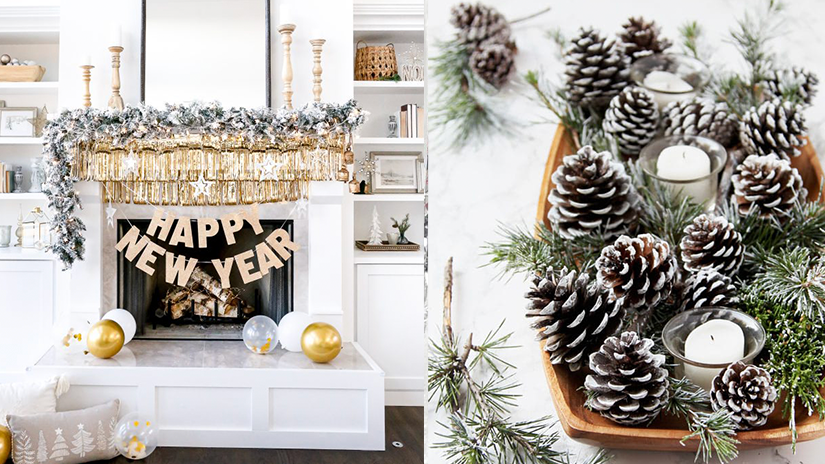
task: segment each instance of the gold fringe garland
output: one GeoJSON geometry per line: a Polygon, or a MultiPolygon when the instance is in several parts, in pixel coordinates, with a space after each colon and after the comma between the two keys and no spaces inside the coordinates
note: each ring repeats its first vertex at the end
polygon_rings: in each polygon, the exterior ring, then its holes
{"type": "Polygon", "coordinates": [[[74,150],[73,175],[81,180],[105,183],[104,195],[107,202],[189,206],[196,205],[229,205],[292,201],[307,197],[310,181],[335,181],[348,146],[346,136],[322,138],[292,138],[282,142],[247,142],[241,138],[189,135],[169,139],[143,140],[137,139],[116,147],[109,141],[96,141],[79,144],[74,150]],[[196,182],[202,174],[205,181],[214,182],[208,189],[208,195],[194,196],[195,189],[189,182],[196,182]],[[275,170],[278,179],[263,179],[265,171],[262,166],[265,162],[281,164],[275,170]],[[131,152],[137,157],[136,172],[129,172],[125,163],[131,152]]]}

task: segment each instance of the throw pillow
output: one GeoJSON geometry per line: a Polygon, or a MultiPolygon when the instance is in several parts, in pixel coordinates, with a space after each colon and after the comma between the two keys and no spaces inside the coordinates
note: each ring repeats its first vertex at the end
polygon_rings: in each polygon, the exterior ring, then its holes
{"type": "Polygon", "coordinates": [[[42,381],[20,382],[0,384],[0,426],[7,426],[6,419],[7,414],[32,414],[52,412],[56,412],[57,399],[68,390],[68,382],[64,376],[42,381]]]}
{"type": "Polygon", "coordinates": [[[15,463],[45,463],[78,464],[93,461],[112,459],[119,454],[115,444],[115,430],[118,420],[120,403],[118,399],[107,403],[81,410],[29,415],[9,415],[7,419],[12,435],[12,458],[15,463]]]}

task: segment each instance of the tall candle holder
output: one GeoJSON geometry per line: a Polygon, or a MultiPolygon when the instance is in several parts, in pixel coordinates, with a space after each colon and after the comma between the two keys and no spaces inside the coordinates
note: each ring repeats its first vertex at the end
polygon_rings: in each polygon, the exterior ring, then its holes
{"type": "Polygon", "coordinates": [[[321,64],[321,60],[322,48],[325,42],[325,39],[314,39],[310,40],[314,57],[313,75],[313,88],[314,102],[321,102],[322,86],[321,87],[322,80],[322,74],[323,70],[321,64]]]}
{"type": "Polygon", "coordinates": [[[293,109],[292,100],[293,91],[292,88],[293,72],[291,60],[291,51],[292,35],[296,28],[295,24],[283,24],[279,26],[278,30],[281,35],[281,42],[283,46],[284,58],[282,70],[283,90],[284,104],[287,109],[293,109]]]}
{"type": "Polygon", "coordinates": [[[85,88],[85,92],[83,96],[83,107],[91,107],[90,79],[91,81],[91,69],[95,68],[93,65],[82,65],[81,67],[82,71],[82,77],[84,84],[85,88]]]}
{"type": "Polygon", "coordinates": [[[113,46],[108,49],[112,54],[112,94],[108,103],[108,107],[113,109],[124,110],[124,101],[120,94],[120,88],[121,86],[119,70],[120,66],[120,55],[124,48],[120,46],[113,46]]]}

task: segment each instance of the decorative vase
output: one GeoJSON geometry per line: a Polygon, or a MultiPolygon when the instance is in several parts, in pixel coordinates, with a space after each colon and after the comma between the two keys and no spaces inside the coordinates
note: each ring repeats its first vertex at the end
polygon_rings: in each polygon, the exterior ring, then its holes
{"type": "Polygon", "coordinates": [[[16,166],[14,169],[14,189],[12,193],[22,193],[23,173],[23,166],[16,166]]]}
{"type": "Polygon", "coordinates": [[[406,238],[405,233],[401,232],[399,237],[397,243],[401,245],[408,244],[410,243],[408,239],[406,238]]]}
{"type": "Polygon", "coordinates": [[[11,225],[2,225],[0,228],[0,248],[6,248],[10,246],[11,234],[11,225]]]}
{"type": "Polygon", "coordinates": [[[391,245],[395,245],[399,243],[399,234],[390,232],[387,235],[388,243],[391,245]]]}
{"type": "Polygon", "coordinates": [[[398,125],[397,120],[395,115],[390,115],[389,118],[388,125],[389,135],[388,133],[388,138],[397,138],[398,136],[397,131],[398,129],[398,125]]]}
{"type": "Polygon", "coordinates": [[[31,186],[28,191],[31,193],[38,193],[42,192],[42,185],[45,176],[43,167],[42,162],[42,157],[31,158],[31,165],[32,169],[31,178],[31,186]]]}

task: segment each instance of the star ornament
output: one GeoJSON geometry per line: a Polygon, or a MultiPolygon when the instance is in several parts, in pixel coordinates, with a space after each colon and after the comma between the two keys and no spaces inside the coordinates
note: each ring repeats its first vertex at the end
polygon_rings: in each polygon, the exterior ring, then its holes
{"type": "Polygon", "coordinates": [[[299,217],[303,217],[307,214],[309,202],[306,198],[301,198],[295,201],[295,205],[296,211],[299,217]]]}
{"type": "Polygon", "coordinates": [[[194,189],[194,197],[196,198],[202,195],[208,198],[210,195],[209,190],[211,186],[215,182],[211,181],[206,181],[203,176],[203,173],[200,173],[198,180],[194,182],[188,182],[194,189]]]}
{"type": "Polygon", "coordinates": [[[122,164],[124,170],[124,174],[127,175],[132,174],[137,175],[138,157],[134,151],[130,151],[128,155],[123,159],[122,164]]]}
{"type": "Polygon", "coordinates": [[[108,227],[114,228],[114,216],[117,212],[116,208],[113,207],[111,202],[110,202],[105,210],[107,218],[107,221],[108,227]]]}
{"type": "Polygon", "coordinates": [[[258,164],[258,167],[261,171],[261,175],[260,180],[263,181],[268,180],[279,181],[278,172],[283,165],[284,167],[284,163],[276,162],[273,158],[269,157],[263,162],[258,164]]]}

